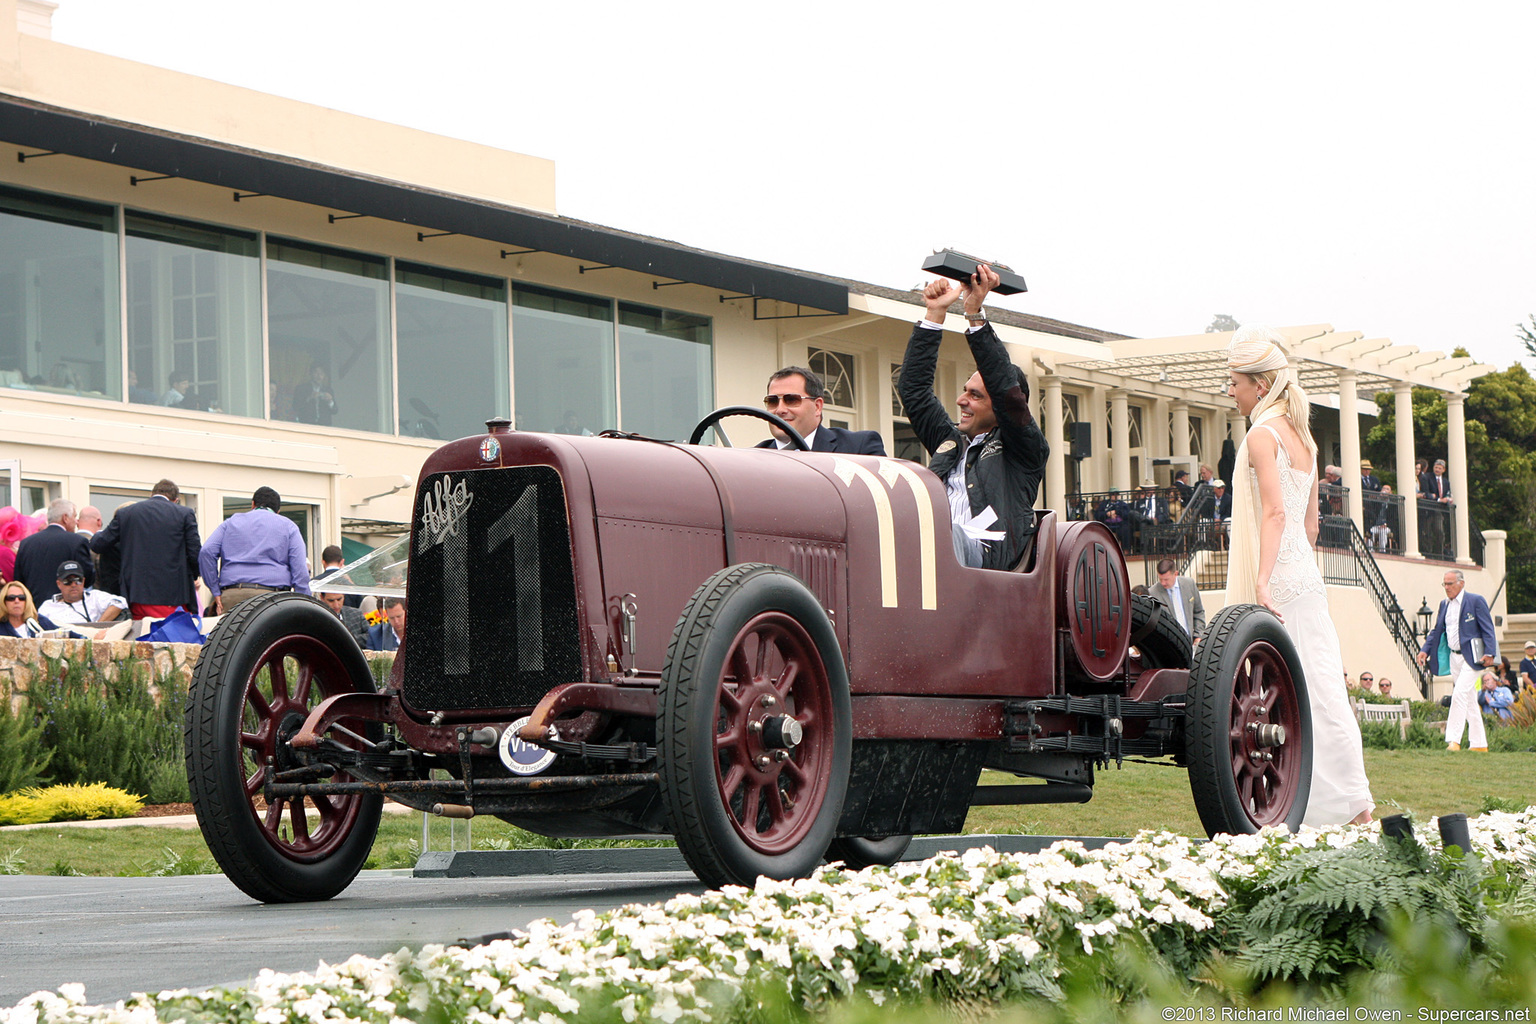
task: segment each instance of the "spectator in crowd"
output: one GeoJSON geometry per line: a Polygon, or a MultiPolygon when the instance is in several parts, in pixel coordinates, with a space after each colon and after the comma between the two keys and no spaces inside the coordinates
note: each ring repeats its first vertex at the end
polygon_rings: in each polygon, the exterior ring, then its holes
{"type": "Polygon", "coordinates": [[[1199,483],[1209,486],[1212,484],[1215,478],[1212,468],[1207,464],[1202,463],[1199,467],[1199,483]]]}
{"type": "MultiPolygon", "coordinates": [[[[826,425],[822,422],[826,388],[821,376],[804,367],[788,366],[777,371],[769,378],[764,404],[769,412],[799,432],[814,452],[866,454],[882,456],[886,454],[881,436],[877,431],[855,431],[826,425]]],[[[772,439],[759,443],[756,447],[785,449],[791,447],[788,434],[771,425],[772,439]]]]}
{"type": "Polygon", "coordinates": [[[1503,682],[1495,668],[1488,668],[1483,672],[1481,680],[1481,689],[1478,695],[1478,702],[1483,714],[1495,715],[1500,722],[1511,719],[1511,706],[1515,700],[1510,690],[1503,682]]]}
{"type": "Polygon", "coordinates": [[[1099,501],[1094,513],[1094,518],[1105,525],[1115,536],[1122,550],[1129,552],[1132,548],[1132,513],[1128,504],[1120,498],[1119,492],[1112,492],[1099,501]]]}
{"type": "Polygon", "coordinates": [[[1389,697],[1392,695],[1392,683],[1389,678],[1383,677],[1380,681],[1378,689],[1382,696],[1389,697]]]}
{"type": "Polygon", "coordinates": [[[98,508],[91,505],[80,507],[77,517],[76,533],[88,539],[101,529],[103,525],[103,519],[98,508]]]}
{"type": "Polygon", "coordinates": [[[1132,587],[1132,592],[1134,595],[1145,596],[1150,596],[1150,591],[1147,585],[1143,584],[1138,584],[1132,587]]]}
{"type": "Polygon", "coordinates": [[[1370,524],[1370,535],[1374,550],[1384,553],[1390,550],[1397,532],[1397,521],[1396,506],[1390,499],[1393,492],[1390,485],[1382,484],[1377,494],[1366,494],[1366,520],[1370,524]]]}
{"type": "Polygon", "coordinates": [[[1514,694],[1519,692],[1519,683],[1517,674],[1508,657],[1501,654],[1499,660],[1498,671],[1502,684],[1508,686],[1514,694]]]}
{"type": "Polygon", "coordinates": [[[311,369],[309,379],[294,388],[291,411],[295,420],[302,423],[330,425],[337,409],[337,405],[329,379],[329,373],[325,366],[316,363],[311,369]]]}
{"type": "Polygon", "coordinates": [[[1163,558],[1157,564],[1157,582],[1148,588],[1149,594],[1173,613],[1178,623],[1191,638],[1198,641],[1205,631],[1206,618],[1200,593],[1194,582],[1189,578],[1176,573],[1176,564],[1172,558],[1163,558]]]}
{"type": "Polygon", "coordinates": [[[167,478],[155,483],[150,498],[119,507],[109,525],[90,539],[90,549],[104,555],[118,553],[121,563],[121,591],[128,601],[133,618],[164,618],[180,607],[196,615],[198,565],[201,548],[195,512],[180,503],[179,487],[167,478]]]}
{"type": "Polygon", "coordinates": [[[1447,597],[1440,603],[1435,623],[1416,659],[1421,666],[1432,656],[1436,657],[1437,674],[1450,674],[1454,684],[1445,736],[1448,750],[1459,751],[1463,731],[1467,731],[1470,750],[1487,752],[1487,743],[1483,723],[1474,703],[1479,669],[1491,666],[1498,655],[1498,646],[1491,613],[1484,597],[1465,591],[1464,573],[1460,570],[1448,570],[1442,578],[1447,597]]]}
{"type": "Polygon", "coordinates": [[[1524,645],[1524,653],[1518,668],[1518,676],[1521,687],[1528,687],[1536,689],[1536,640],[1527,640],[1524,645]]]}
{"type": "Polygon", "coordinates": [[[57,628],[52,621],[38,613],[29,590],[23,583],[13,580],[0,587],[0,600],[4,605],[4,612],[0,619],[0,636],[26,638],[36,636],[39,632],[57,628]],[[33,628],[34,621],[38,629],[33,628]]]}
{"type": "Polygon", "coordinates": [[[49,503],[47,515],[47,527],[23,540],[18,545],[13,577],[26,585],[29,592],[35,595],[52,595],[57,569],[61,561],[76,560],[86,567],[86,583],[91,586],[95,581],[95,573],[88,540],[76,534],[76,505],[67,499],[59,498],[49,503]]]}
{"type": "Polygon", "coordinates": [[[1361,486],[1363,492],[1372,492],[1381,491],[1382,483],[1373,473],[1373,466],[1370,460],[1363,458],[1360,462],[1361,486]]]}
{"type": "Polygon", "coordinates": [[[387,597],[384,601],[385,622],[369,627],[367,635],[367,649],[379,651],[396,651],[403,641],[406,627],[407,601],[403,598],[387,597]]]}
{"type": "Polygon", "coordinates": [[[1188,482],[1189,475],[1187,470],[1180,469],[1174,473],[1172,487],[1177,492],[1179,503],[1187,506],[1195,490],[1188,482]]]}
{"type": "Polygon", "coordinates": [[[345,605],[343,594],[322,591],[318,595],[321,601],[341,620],[360,648],[371,650],[368,633],[368,627],[365,617],[359,610],[345,605]]]}
{"type": "Polygon", "coordinates": [[[168,389],[161,398],[160,404],[170,407],[190,407],[187,397],[191,387],[191,379],[188,373],[179,370],[170,372],[168,381],[169,385],[168,389]]]}
{"type": "Polygon", "coordinates": [[[954,552],[963,564],[1001,570],[1012,569],[1023,560],[1033,543],[1037,524],[1034,507],[1050,448],[1031,411],[1028,377],[1013,363],[982,308],[986,296],[1001,280],[987,264],[980,264],[965,284],[940,279],[929,283],[923,292],[926,316],[913,327],[900,371],[898,393],[916,436],[931,456],[930,469],[945,483],[950,506],[954,552]],[[962,300],[968,326],[965,337],[978,369],[965,382],[958,400],[959,422],[953,422],[934,392],[934,378],[947,310],[957,298],[962,300]]]}
{"type": "Polygon", "coordinates": [[[128,602],[121,597],[86,585],[81,562],[69,559],[58,566],[56,577],[57,593],[40,607],[39,612],[61,626],[111,621],[128,612],[128,602]]]}
{"type": "Polygon", "coordinates": [[[310,575],[306,548],[298,527],[280,513],[282,499],[272,487],[262,485],[254,492],[250,511],[231,516],[214,529],[201,549],[198,562],[203,581],[213,596],[218,615],[227,613],[245,601],[269,592],[288,591],[310,594],[310,575]]]}
{"type": "MultiPolygon", "coordinates": [[[[325,547],[321,552],[322,570],[314,579],[318,581],[340,572],[345,566],[345,560],[341,546],[333,544],[325,547]]],[[[363,599],[362,595],[354,594],[344,595],[344,603],[347,607],[357,609],[361,604],[363,599]]]]}
{"type": "Polygon", "coordinates": [[[1226,522],[1230,520],[1232,508],[1232,496],[1227,492],[1225,480],[1215,479],[1212,483],[1213,494],[1215,499],[1213,507],[1213,519],[1220,522],[1226,522]]]}
{"type": "Polygon", "coordinates": [[[1359,680],[1359,685],[1360,689],[1370,692],[1374,692],[1374,674],[1368,671],[1360,673],[1359,680]]]}
{"type": "Polygon", "coordinates": [[[1425,556],[1442,559],[1449,555],[1447,543],[1450,511],[1454,504],[1449,478],[1445,476],[1446,464],[1445,459],[1436,459],[1433,464],[1433,471],[1420,477],[1418,485],[1421,497],[1426,503],[1421,519],[1421,542],[1425,556]]]}
{"type": "Polygon", "coordinates": [[[1168,489],[1166,497],[1168,519],[1169,523],[1176,523],[1181,519],[1185,505],[1182,492],[1172,486],[1168,489]]]}
{"type": "Polygon", "coordinates": [[[129,401],[138,404],[159,404],[159,400],[153,389],[141,386],[137,373],[131,367],[128,371],[129,401]]]}

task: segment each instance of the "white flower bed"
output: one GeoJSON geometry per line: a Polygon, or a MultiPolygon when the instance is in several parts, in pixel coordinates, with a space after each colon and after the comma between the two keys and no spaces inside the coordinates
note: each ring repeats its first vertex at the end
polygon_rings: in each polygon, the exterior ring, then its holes
{"type": "MultiPolygon", "coordinates": [[[[1261,877],[1286,858],[1306,849],[1378,841],[1378,826],[1342,826],[1290,835],[1276,831],[1199,843],[1168,833],[1143,833],[1134,840],[1094,852],[1064,841],[1037,855],[1003,855],[988,849],[856,873],[826,867],[815,878],[680,896],[662,905],[631,906],[600,915],[582,911],[567,925],[538,921],[517,937],[467,950],[434,946],[376,959],[359,956],[305,975],[264,971],[247,987],[196,994],[179,991],[137,996],[111,1007],[87,1005],[82,985],[36,994],[0,1014],[0,1024],[63,1022],[253,1021],[262,1024],[327,1020],[406,1024],[436,1006],[448,1020],[565,1022],[577,1014],[614,1008],[625,1021],[731,1020],[760,1003],[791,1001],[812,1009],[852,992],[880,1002],[929,997],[992,1001],[1031,993],[1055,996],[1063,951],[1097,955],[1125,935],[1195,938],[1227,902],[1223,882],[1261,877]]],[[[1536,873],[1536,806],[1518,814],[1492,813],[1471,821],[1476,851],[1536,873]]],[[[1439,846],[1433,822],[1416,833],[1427,846],[1439,846]]]]}

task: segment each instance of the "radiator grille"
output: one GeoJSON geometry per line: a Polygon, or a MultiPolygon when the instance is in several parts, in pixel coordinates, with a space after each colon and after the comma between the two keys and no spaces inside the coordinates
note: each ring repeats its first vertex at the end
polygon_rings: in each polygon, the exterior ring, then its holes
{"type": "Polygon", "coordinates": [[[559,474],[551,467],[535,466],[435,474],[424,480],[417,493],[409,577],[404,686],[406,700],[421,710],[516,708],[534,705],[552,686],[579,678],[580,662],[571,553],[563,491],[559,474]]]}

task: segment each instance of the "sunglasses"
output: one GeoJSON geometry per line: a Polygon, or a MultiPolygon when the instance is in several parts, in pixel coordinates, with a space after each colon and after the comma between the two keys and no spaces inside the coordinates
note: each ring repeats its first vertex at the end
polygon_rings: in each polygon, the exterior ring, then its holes
{"type": "Polygon", "coordinates": [[[58,581],[64,584],[71,584],[84,583],[84,580],[82,576],[71,576],[58,581]]]}
{"type": "Polygon", "coordinates": [[[24,595],[18,594],[7,594],[4,599],[7,602],[16,601],[20,601],[24,602],[26,599],[24,595]]]}
{"type": "Polygon", "coordinates": [[[782,401],[786,408],[798,408],[802,402],[807,400],[814,401],[810,396],[790,393],[791,394],[775,395],[771,394],[764,397],[763,402],[766,409],[771,410],[776,409],[782,401]]]}

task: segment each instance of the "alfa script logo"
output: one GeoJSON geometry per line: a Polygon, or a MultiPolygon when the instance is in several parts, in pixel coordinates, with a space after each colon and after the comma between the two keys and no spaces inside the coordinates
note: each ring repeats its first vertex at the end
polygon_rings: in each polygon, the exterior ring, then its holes
{"type": "Polygon", "coordinates": [[[418,551],[424,551],[452,536],[457,535],[459,527],[474,499],[474,495],[469,491],[466,480],[462,480],[455,486],[450,477],[445,476],[434,483],[431,491],[423,497],[421,518],[422,538],[418,546],[418,551]]]}

